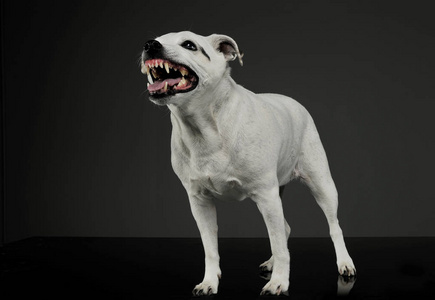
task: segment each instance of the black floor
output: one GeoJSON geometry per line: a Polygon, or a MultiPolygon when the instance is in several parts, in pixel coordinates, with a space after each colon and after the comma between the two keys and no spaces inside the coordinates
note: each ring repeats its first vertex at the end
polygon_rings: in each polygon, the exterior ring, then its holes
{"type": "MultiPolygon", "coordinates": [[[[193,286],[202,280],[204,264],[202,245],[200,239],[102,238],[32,238],[1,247],[0,288],[0,299],[20,299],[27,297],[46,299],[80,299],[84,298],[103,299],[190,299],[193,286]]],[[[290,287],[288,296],[279,296],[285,299],[335,299],[338,292],[351,299],[435,299],[435,238],[346,238],[349,251],[357,267],[358,275],[355,280],[346,281],[337,274],[332,243],[329,239],[311,239],[291,238],[289,244],[291,259],[290,287]]],[[[218,295],[208,298],[219,299],[257,299],[278,298],[270,296],[259,297],[259,293],[266,282],[259,274],[258,265],[268,258],[270,254],[268,239],[220,239],[221,268],[223,273],[218,295]]]]}

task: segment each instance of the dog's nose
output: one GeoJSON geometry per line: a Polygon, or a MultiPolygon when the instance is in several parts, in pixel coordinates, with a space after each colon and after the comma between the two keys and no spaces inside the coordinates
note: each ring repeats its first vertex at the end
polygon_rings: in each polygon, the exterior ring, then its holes
{"type": "Polygon", "coordinates": [[[143,48],[146,53],[151,54],[157,53],[162,47],[161,43],[160,43],[156,40],[151,40],[146,42],[143,48]]]}

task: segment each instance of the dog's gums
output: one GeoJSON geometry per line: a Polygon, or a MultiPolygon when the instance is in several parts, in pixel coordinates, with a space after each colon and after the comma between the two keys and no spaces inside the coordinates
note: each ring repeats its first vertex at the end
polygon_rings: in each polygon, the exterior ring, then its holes
{"type": "Polygon", "coordinates": [[[147,60],[143,63],[144,65],[148,80],[147,88],[151,96],[162,96],[173,95],[179,92],[187,92],[193,90],[196,86],[198,82],[198,78],[194,72],[186,67],[164,59],[150,59],[152,60],[147,60]]]}

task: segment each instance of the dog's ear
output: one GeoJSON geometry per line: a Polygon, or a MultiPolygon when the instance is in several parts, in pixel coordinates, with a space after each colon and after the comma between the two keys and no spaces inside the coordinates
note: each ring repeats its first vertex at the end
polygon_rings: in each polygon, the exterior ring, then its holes
{"type": "Polygon", "coordinates": [[[216,34],[212,34],[208,38],[211,42],[211,43],[216,50],[224,54],[225,59],[228,61],[232,61],[238,58],[240,65],[243,66],[243,63],[242,58],[244,54],[239,49],[236,42],[230,37],[225,35],[216,34]]]}

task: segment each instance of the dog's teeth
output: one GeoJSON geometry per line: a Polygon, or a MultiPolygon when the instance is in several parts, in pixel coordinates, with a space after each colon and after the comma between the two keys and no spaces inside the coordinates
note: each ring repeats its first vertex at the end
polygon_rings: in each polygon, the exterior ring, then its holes
{"type": "Polygon", "coordinates": [[[180,69],[180,74],[181,72],[182,76],[184,76],[188,74],[187,70],[183,68],[184,69],[180,69]]]}
{"type": "Polygon", "coordinates": [[[169,73],[169,65],[166,61],[164,65],[164,66],[167,73],[169,73]]]}
{"type": "Polygon", "coordinates": [[[147,89],[150,85],[150,83],[147,83],[147,89]]]}
{"type": "Polygon", "coordinates": [[[162,67],[163,69],[163,62],[161,60],[159,65],[161,69],[162,67]]]}
{"type": "Polygon", "coordinates": [[[167,92],[168,84],[168,82],[165,82],[165,87],[164,85],[163,92],[166,93],[167,92]]]}
{"type": "Polygon", "coordinates": [[[149,73],[147,74],[148,82],[151,84],[153,84],[153,80],[151,74],[149,73]]]}
{"type": "Polygon", "coordinates": [[[178,84],[177,87],[177,88],[181,87],[180,88],[185,86],[187,83],[186,79],[183,77],[178,84]]]}
{"type": "Polygon", "coordinates": [[[149,75],[150,73],[150,69],[148,65],[146,65],[146,74],[149,75]]]}

